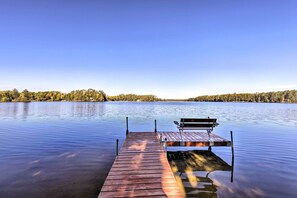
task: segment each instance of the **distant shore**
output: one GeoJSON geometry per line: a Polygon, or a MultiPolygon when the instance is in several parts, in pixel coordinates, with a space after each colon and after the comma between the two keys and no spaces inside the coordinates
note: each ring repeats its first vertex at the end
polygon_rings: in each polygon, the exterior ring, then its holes
{"type": "Polygon", "coordinates": [[[152,94],[147,95],[127,94],[121,94],[114,96],[108,96],[104,91],[100,90],[91,89],[83,90],[75,90],[68,93],[64,93],[59,91],[45,91],[31,92],[26,89],[20,93],[16,88],[12,90],[8,90],[0,91],[0,102],[51,102],[64,101],[87,102],[99,102],[114,101],[147,102],[163,101],[166,102],[188,102],[186,101],[195,102],[247,102],[270,103],[297,103],[297,90],[289,90],[273,92],[251,93],[235,93],[231,94],[211,95],[198,96],[194,98],[182,99],[162,99],[152,94]]]}

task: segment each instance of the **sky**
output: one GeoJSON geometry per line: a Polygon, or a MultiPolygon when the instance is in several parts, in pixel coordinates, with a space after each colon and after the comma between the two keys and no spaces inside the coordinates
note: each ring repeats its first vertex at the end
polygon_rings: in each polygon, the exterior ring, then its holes
{"type": "Polygon", "coordinates": [[[293,0],[149,0],[28,0],[0,0],[0,90],[4,90],[16,88],[21,91],[26,88],[32,91],[55,90],[66,92],[73,90],[92,88],[105,91],[109,96],[124,93],[153,94],[161,98],[186,98],[213,94],[272,91],[291,89],[297,89],[297,1],[293,0]]]}

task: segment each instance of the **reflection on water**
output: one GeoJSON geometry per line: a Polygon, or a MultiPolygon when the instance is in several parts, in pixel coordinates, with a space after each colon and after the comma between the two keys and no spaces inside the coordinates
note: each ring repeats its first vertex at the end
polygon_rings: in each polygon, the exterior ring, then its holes
{"type": "Polygon", "coordinates": [[[209,176],[213,171],[227,171],[231,172],[231,178],[232,176],[233,167],[231,166],[211,151],[207,150],[197,150],[193,151],[188,151],[168,152],[167,156],[173,171],[177,179],[181,183],[181,187],[185,192],[188,197],[195,197],[210,198],[217,197],[217,189],[218,187],[215,183],[209,176]]]}
{"type": "Polygon", "coordinates": [[[79,102],[81,103],[75,102],[71,103],[71,102],[67,103],[59,102],[40,102],[36,103],[30,102],[32,103],[0,103],[0,115],[2,119],[7,118],[5,119],[11,118],[18,119],[27,120],[27,118],[33,119],[40,118],[65,118],[74,117],[79,118],[86,117],[84,118],[100,117],[104,116],[105,112],[105,104],[96,102],[79,102]]]}
{"type": "MultiPolygon", "coordinates": [[[[32,102],[28,103],[0,103],[0,197],[8,198],[29,197],[88,197],[97,197],[115,157],[115,143],[118,138],[121,145],[125,140],[125,116],[129,117],[129,131],[153,131],[156,118],[159,131],[178,131],[172,121],[178,120],[182,117],[216,117],[220,125],[212,132],[230,140],[230,130],[233,131],[235,151],[234,170],[234,182],[230,182],[230,172],[227,165],[220,161],[219,167],[214,167],[212,160],[213,155],[197,153],[188,161],[186,171],[182,173],[180,177],[184,182],[186,191],[192,196],[203,195],[211,195],[221,197],[297,197],[296,187],[297,179],[297,152],[296,148],[297,136],[297,104],[226,103],[163,102],[155,102],[151,103],[141,102],[32,102]],[[216,168],[221,170],[211,171],[216,168]]],[[[225,162],[232,165],[232,158],[230,147],[213,147],[212,151],[225,162]]],[[[176,170],[185,170],[180,167],[176,170]]]]}

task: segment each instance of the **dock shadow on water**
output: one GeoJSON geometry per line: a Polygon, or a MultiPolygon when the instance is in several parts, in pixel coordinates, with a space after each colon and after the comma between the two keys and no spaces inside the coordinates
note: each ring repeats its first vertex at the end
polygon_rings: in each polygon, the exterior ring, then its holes
{"type": "Polygon", "coordinates": [[[173,172],[179,184],[181,189],[186,195],[188,197],[214,198],[219,197],[217,193],[219,187],[216,182],[211,179],[210,174],[215,171],[225,171],[230,173],[230,183],[233,179],[232,171],[233,171],[232,165],[230,165],[215,154],[211,151],[207,150],[195,150],[193,151],[173,151],[166,153],[173,172]]]}

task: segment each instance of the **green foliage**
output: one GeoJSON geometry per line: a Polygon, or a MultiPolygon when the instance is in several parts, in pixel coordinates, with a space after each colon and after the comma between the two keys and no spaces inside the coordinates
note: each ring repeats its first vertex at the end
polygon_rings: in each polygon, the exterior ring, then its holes
{"type": "Polygon", "coordinates": [[[148,102],[159,101],[161,100],[154,95],[144,95],[128,94],[119,94],[121,95],[113,96],[108,96],[108,100],[115,101],[146,101],[148,102]]]}
{"type": "Polygon", "coordinates": [[[67,101],[87,101],[100,102],[107,101],[106,96],[106,94],[102,91],[101,90],[99,91],[93,89],[90,89],[86,90],[79,90],[71,91],[70,93],[66,94],[65,99],[67,101]]]}
{"type": "MultiPolygon", "coordinates": [[[[156,101],[160,101],[162,100],[154,95],[146,95],[126,94],[122,94],[114,96],[108,96],[101,90],[87,89],[89,90],[75,90],[68,93],[64,93],[57,91],[29,92],[26,88],[24,91],[20,92],[16,89],[11,90],[0,91],[0,102],[19,102],[42,101],[81,101],[85,102],[88,101],[94,102],[115,101],[147,101],[151,102],[156,101]]],[[[249,93],[214,95],[210,95],[200,96],[193,98],[188,99],[188,101],[196,101],[219,102],[254,102],[277,103],[297,103],[297,90],[288,90],[284,91],[273,92],[255,93],[249,93]]]]}
{"type": "Polygon", "coordinates": [[[215,95],[211,95],[199,96],[194,98],[190,98],[189,101],[196,101],[217,102],[255,102],[276,103],[297,103],[297,90],[287,90],[285,91],[270,92],[256,93],[245,93],[235,94],[237,93],[231,94],[215,95]]]}
{"type": "Polygon", "coordinates": [[[76,90],[69,93],[64,93],[57,91],[53,91],[33,92],[29,92],[26,88],[23,92],[19,93],[17,89],[15,89],[11,91],[0,91],[0,102],[20,102],[41,101],[97,101],[102,102],[107,100],[107,98],[106,94],[102,91],[98,91],[93,89],[83,90],[76,90]]]}
{"type": "Polygon", "coordinates": [[[121,94],[117,96],[107,96],[104,91],[91,89],[85,90],[75,90],[68,93],[64,93],[57,91],[30,92],[26,89],[22,92],[20,92],[16,89],[10,91],[0,91],[0,102],[19,102],[42,101],[80,101],[84,102],[88,101],[93,102],[103,102],[108,100],[113,101],[156,101],[160,100],[156,96],[152,95],[145,95],[125,94],[121,94]]]}

